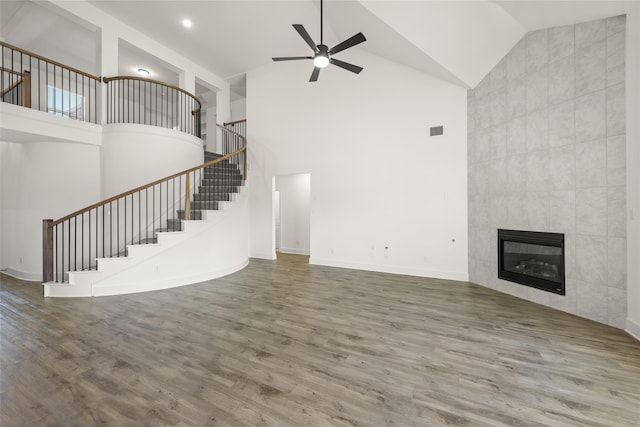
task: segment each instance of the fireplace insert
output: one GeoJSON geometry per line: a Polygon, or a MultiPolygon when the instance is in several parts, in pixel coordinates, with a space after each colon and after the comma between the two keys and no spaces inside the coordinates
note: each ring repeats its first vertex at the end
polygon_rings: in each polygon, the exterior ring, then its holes
{"type": "Polygon", "coordinates": [[[509,230],[498,229],[498,274],[499,278],[565,296],[564,245],[564,234],[540,232],[509,230]]]}

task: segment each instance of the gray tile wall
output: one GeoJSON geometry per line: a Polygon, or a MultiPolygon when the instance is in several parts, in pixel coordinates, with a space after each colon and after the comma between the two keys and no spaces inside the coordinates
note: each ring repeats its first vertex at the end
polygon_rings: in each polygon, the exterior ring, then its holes
{"type": "Polygon", "coordinates": [[[468,92],[469,262],[469,281],[623,329],[626,318],[626,203],[625,130],[625,16],[529,32],[484,79],[475,89],[468,92]],[[497,228],[565,233],[566,244],[566,296],[561,296],[497,279],[497,228]]]}

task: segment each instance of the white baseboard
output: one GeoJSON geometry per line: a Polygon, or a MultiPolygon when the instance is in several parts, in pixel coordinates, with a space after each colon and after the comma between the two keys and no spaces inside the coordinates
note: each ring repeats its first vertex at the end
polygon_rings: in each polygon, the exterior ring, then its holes
{"type": "Polygon", "coordinates": [[[262,259],[271,260],[276,260],[276,254],[275,252],[271,254],[263,253],[254,253],[250,254],[250,258],[262,259]]]}
{"type": "Polygon", "coordinates": [[[625,331],[635,338],[636,339],[640,341],[640,323],[637,322],[629,318],[627,318],[625,331]]]}
{"type": "Polygon", "coordinates": [[[408,275],[412,276],[432,278],[461,281],[468,281],[468,272],[455,272],[430,270],[404,267],[400,266],[371,264],[315,258],[311,257],[308,264],[352,269],[385,273],[408,275]]]}
{"type": "Polygon", "coordinates": [[[7,275],[21,280],[37,282],[42,282],[42,272],[26,272],[6,267],[0,268],[0,272],[7,275]]]}
{"type": "Polygon", "coordinates": [[[309,256],[310,255],[310,251],[309,249],[305,249],[285,248],[280,248],[276,251],[283,253],[290,254],[305,255],[309,256]]]}

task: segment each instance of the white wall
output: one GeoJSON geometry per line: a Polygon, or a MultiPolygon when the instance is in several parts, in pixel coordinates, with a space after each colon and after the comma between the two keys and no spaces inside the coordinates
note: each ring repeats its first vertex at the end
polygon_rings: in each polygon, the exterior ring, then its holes
{"type": "Polygon", "coordinates": [[[231,102],[231,121],[241,120],[246,118],[246,98],[241,98],[231,102]]]}
{"type": "Polygon", "coordinates": [[[310,254],[310,174],[294,174],[292,175],[276,176],[276,189],[279,193],[279,211],[277,205],[275,210],[279,212],[280,218],[280,241],[279,252],[308,255],[310,254]]]}
{"type": "Polygon", "coordinates": [[[467,278],[466,124],[466,90],[433,78],[416,71],[354,49],[340,58],[366,68],[359,76],[333,66],[322,71],[318,83],[308,83],[313,66],[307,61],[270,64],[247,73],[247,100],[248,138],[250,146],[251,256],[271,255],[273,248],[273,215],[271,178],[276,175],[309,172],[313,177],[311,188],[311,263],[463,280],[467,278]],[[444,136],[429,137],[429,126],[444,125],[444,136]]]}
{"type": "Polygon", "coordinates": [[[105,199],[134,188],[193,167],[203,163],[203,144],[202,140],[194,136],[171,129],[135,124],[110,124],[104,125],[101,162],[102,166],[102,195],[105,199]]]}
{"type": "Polygon", "coordinates": [[[2,256],[0,266],[9,274],[28,280],[40,281],[42,277],[42,219],[55,219],[100,200],[100,146],[70,142],[48,141],[21,143],[0,141],[1,156],[2,208],[1,236],[2,256]]]}
{"type": "Polygon", "coordinates": [[[626,68],[627,132],[627,200],[628,213],[627,236],[627,274],[627,320],[625,329],[640,340],[640,261],[640,209],[640,123],[638,119],[640,115],[640,4],[636,3],[630,9],[627,15],[626,29],[627,33],[626,68]]]}

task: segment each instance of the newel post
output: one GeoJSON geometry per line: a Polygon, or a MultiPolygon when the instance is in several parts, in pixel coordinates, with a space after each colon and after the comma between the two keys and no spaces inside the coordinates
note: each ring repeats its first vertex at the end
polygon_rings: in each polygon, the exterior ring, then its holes
{"type": "Polygon", "coordinates": [[[54,280],[53,273],[53,219],[44,219],[43,222],[43,283],[50,282],[54,280]]]}
{"type": "Polygon", "coordinates": [[[22,106],[29,108],[31,107],[31,85],[30,70],[24,70],[22,77],[22,106]]]}
{"type": "Polygon", "coordinates": [[[190,174],[188,171],[186,174],[186,182],[185,187],[186,185],[185,194],[185,202],[184,219],[186,220],[190,220],[190,174]]]}

